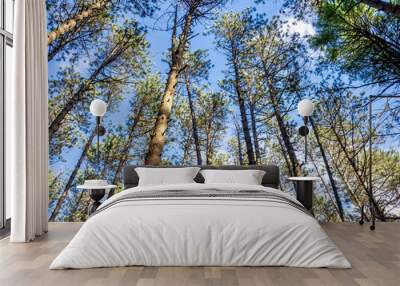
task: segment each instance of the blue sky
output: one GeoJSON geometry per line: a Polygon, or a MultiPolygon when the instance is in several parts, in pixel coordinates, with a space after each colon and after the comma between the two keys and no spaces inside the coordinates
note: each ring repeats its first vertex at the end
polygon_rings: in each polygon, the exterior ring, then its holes
{"type": "MultiPolygon", "coordinates": [[[[165,23],[156,21],[160,14],[167,8],[166,3],[160,7],[160,12],[151,18],[145,18],[139,20],[141,24],[147,26],[147,33],[146,38],[150,45],[149,52],[149,57],[153,64],[153,70],[165,75],[168,70],[168,65],[161,60],[165,58],[165,54],[170,46],[170,31],[163,31],[152,29],[156,25],[162,27],[165,23]]],[[[199,24],[195,28],[193,33],[198,35],[191,42],[191,50],[200,49],[204,49],[208,50],[211,61],[214,67],[210,72],[210,85],[214,90],[218,90],[218,80],[225,78],[223,72],[226,68],[226,61],[224,55],[215,49],[213,36],[204,34],[211,22],[204,22],[199,24]]],[[[266,1],[266,4],[260,4],[256,5],[253,0],[246,1],[232,1],[227,4],[221,12],[241,11],[249,7],[256,7],[258,13],[264,13],[269,17],[278,15],[283,1],[274,0],[266,1]]],[[[105,121],[114,125],[124,124],[128,113],[129,104],[125,101],[120,104],[117,112],[112,113],[110,112],[106,114],[105,121]]],[[[57,171],[72,167],[75,163],[80,153],[80,148],[75,148],[67,150],[63,153],[65,162],[58,162],[51,167],[57,171]]],[[[311,23],[299,22],[294,25],[294,20],[288,18],[290,24],[288,28],[303,35],[314,33],[311,23]]],[[[58,71],[59,67],[64,65],[64,63],[56,63],[52,62],[49,66],[50,76],[58,71]]],[[[83,71],[88,67],[89,63],[82,60],[79,64],[80,69],[83,71]]],[[[228,128],[226,134],[227,139],[232,134],[232,130],[228,128]]],[[[300,119],[295,112],[293,112],[293,118],[300,119]]],[[[70,173],[67,169],[66,174],[70,173]]],[[[371,93],[371,90],[366,91],[371,93]]]]}
{"type": "MultiPolygon", "coordinates": [[[[210,77],[210,81],[214,89],[217,89],[217,80],[223,78],[222,72],[225,68],[226,62],[224,56],[215,49],[213,42],[213,35],[204,35],[204,34],[211,22],[203,22],[195,27],[194,34],[199,34],[191,42],[191,49],[205,49],[209,51],[209,55],[214,67],[211,71],[210,77]]],[[[153,61],[155,69],[164,73],[167,72],[167,65],[161,61],[170,45],[170,32],[151,30],[151,27],[154,26],[154,19],[146,19],[145,23],[149,29],[147,39],[151,45],[150,50],[150,56],[153,61]]],[[[276,1],[266,1],[269,3],[256,5],[258,13],[266,13],[267,16],[271,17],[278,14],[281,6],[281,1],[276,1]]],[[[223,12],[232,12],[241,11],[247,8],[255,6],[254,0],[249,0],[245,1],[233,1],[226,5],[222,11],[223,12]]],[[[161,7],[162,10],[165,7],[161,7]]]]}
{"type": "MultiPolygon", "coordinates": [[[[170,46],[170,41],[171,31],[161,31],[153,28],[156,26],[162,26],[166,24],[155,20],[168,8],[165,3],[159,8],[159,13],[150,18],[139,19],[139,22],[147,28],[147,33],[146,38],[150,45],[149,52],[149,57],[152,62],[154,71],[159,72],[164,76],[168,71],[168,66],[163,60],[167,51],[170,46]]],[[[215,49],[213,35],[205,35],[205,32],[211,23],[206,21],[199,24],[195,27],[194,32],[197,36],[191,40],[191,50],[200,49],[204,49],[208,50],[210,59],[214,67],[210,72],[210,85],[214,90],[218,90],[218,80],[224,79],[223,71],[226,67],[226,61],[224,55],[215,49]]],[[[258,13],[265,13],[269,18],[278,14],[281,7],[282,1],[269,1],[265,4],[255,5],[253,0],[245,1],[230,1],[221,12],[241,11],[249,7],[256,7],[258,13]]],[[[80,153],[80,148],[75,148],[63,151],[63,155],[65,162],[60,161],[52,165],[52,169],[57,172],[63,170],[66,174],[71,173],[67,169],[71,168],[77,160],[80,153]]],[[[105,121],[114,125],[120,124],[124,124],[128,113],[129,104],[125,101],[119,105],[117,112],[106,114],[105,121]]],[[[49,71],[50,77],[56,73],[60,67],[69,63],[57,62],[51,62],[49,65],[49,71]]],[[[79,63],[79,67],[84,75],[84,70],[88,68],[89,64],[84,58],[79,63]]],[[[227,138],[231,132],[228,128],[227,138]]]]}
{"type": "MultiPolygon", "coordinates": [[[[211,22],[204,22],[195,26],[194,33],[198,35],[192,39],[190,48],[191,50],[202,49],[208,50],[209,57],[214,67],[210,72],[209,82],[213,90],[218,91],[218,81],[224,78],[223,72],[226,68],[226,60],[224,55],[215,49],[213,36],[204,34],[211,22]]],[[[139,22],[147,27],[147,33],[146,38],[150,45],[149,50],[149,57],[152,63],[154,72],[160,72],[164,79],[169,67],[163,60],[170,46],[170,41],[171,31],[163,31],[152,29],[158,16],[156,15],[152,18],[139,19],[139,22]]],[[[249,7],[256,7],[258,13],[267,15],[270,19],[273,16],[278,15],[283,1],[274,0],[270,0],[265,4],[260,4],[256,5],[253,0],[246,1],[235,1],[229,2],[221,12],[226,13],[226,12],[241,11],[249,7]]],[[[51,168],[57,175],[61,170],[65,176],[69,176],[81,152],[81,146],[66,150],[62,153],[64,161],[60,161],[53,164],[51,168]]],[[[124,125],[129,111],[128,99],[120,103],[116,112],[107,112],[105,118],[105,125],[110,124],[116,126],[120,124],[124,125]]],[[[311,35],[315,32],[311,23],[303,22],[295,22],[290,16],[286,16],[289,24],[285,27],[302,35],[311,35]]],[[[59,68],[69,64],[67,60],[65,63],[61,62],[51,62],[49,66],[49,71],[50,77],[58,72],[59,68]]],[[[83,55],[81,59],[77,65],[84,76],[90,64],[83,55]]],[[[387,149],[391,149],[400,150],[399,141],[388,140],[382,145],[387,149]]],[[[233,133],[233,126],[229,126],[226,131],[226,141],[221,145],[225,146],[228,139],[232,137],[233,133]]],[[[355,92],[366,92],[366,94],[372,94],[377,91],[370,88],[368,89],[360,89],[355,92]]],[[[295,109],[291,115],[297,122],[300,127],[300,118],[295,109]]],[[[167,8],[165,4],[160,7],[160,14],[167,8]]],[[[176,149],[172,147],[165,152],[176,152],[176,149]]],[[[376,111],[383,104],[376,103],[376,111]]],[[[312,77],[311,81],[318,81],[318,77],[312,77]]],[[[310,57],[316,54],[310,50],[310,57]]],[[[158,22],[159,27],[166,23],[158,22]]],[[[130,96],[127,91],[126,98],[130,96]]],[[[93,117],[93,129],[95,119],[93,117]]],[[[227,122],[232,122],[228,118],[227,122]]]]}

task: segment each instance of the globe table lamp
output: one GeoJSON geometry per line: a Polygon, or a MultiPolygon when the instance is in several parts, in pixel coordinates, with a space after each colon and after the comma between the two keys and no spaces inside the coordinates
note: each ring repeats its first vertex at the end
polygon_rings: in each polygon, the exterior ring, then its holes
{"type": "Polygon", "coordinates": [[[305,137],[305,163],[307,163],[307,135],[309,134],[309,130],[307,126],[309,117],[311,116],[313,112],[315,107],[313,102],[309,99],[302,99],[298,104],[298,113],[302,116],[304,117],[304,125],[300,127],[298,131],[300,135],[305,137]]]}
{"type": "Polygon", "coordinates": [[[97,156],[96,154],[97,165],[99,166],[100,155],[99,142],[99,138],[104,135],[106,131],[104,127],[101,124],[101,118],[103,117],[107,110],[107,105],[103,100],[97,99],[95,99],[91,102],[90,107],[90,111],[92,115],[96,117],[96,124],[97,144],[97,156]]]}

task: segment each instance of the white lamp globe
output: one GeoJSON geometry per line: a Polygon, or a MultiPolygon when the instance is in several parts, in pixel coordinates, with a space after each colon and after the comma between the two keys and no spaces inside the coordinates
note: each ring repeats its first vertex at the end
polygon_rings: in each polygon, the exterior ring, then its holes
{"type": "Polygon", "coordinates": [[[107,109],[107,105],[104,101],[99,99],[96,99],[92,101],[90,105],[90,111],[93,115],[97,117],[101,117],[105,114],[107,109]]]}
{"type": "Polygon", "coordinates": [[[314,103],[309,99],[302,99],[298,104],[298,112],[301,116],[306,117],[311,116],[314,110],[314,103]]]}

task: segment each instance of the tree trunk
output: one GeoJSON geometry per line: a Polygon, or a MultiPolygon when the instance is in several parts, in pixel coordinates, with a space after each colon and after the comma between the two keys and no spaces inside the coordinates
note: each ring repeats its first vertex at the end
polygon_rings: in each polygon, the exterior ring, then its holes
{"type": "Polygon", "coordinates": [[[207,140],[206,155],[206,165],[212,165],[212,147],[210,142],[208,141],[210,140],[209,136],[207,136],[207,140]]]}
{"type": "MultiPolygon", "coordinates": [[[[286,150],[283,142],[281,137],[280,137],[278,133],[276,136],[282,153],[282,155],[285,161],[290,176],[294,176],[297,174],[293,173],[290,161],[288,158],[287,154],[288,154],[286,150]]],[[[295,181],[294,184],[295,186],[295,181]]]]}
{"type": "Polygon", "coordinates": [[[281,114],[281,111],[279,103],[277,100],[277,93],[270,80],[268,82],[270,93],[270,97],[271,103],[273,107],[275,117],[277,121],[281,136],[291,164],[291,171],[293,175],[301,177],[302,173],[299,162],[295,153],[295,151],[289,135],[283,118],[281,114]]]}
{"type": "Polygon", "coordinates": [[[400,5],[386,2],[387,1],[375,0],[360,0],[360,2],[370,7],[374,8],[378,10],[397,17],[400,17],[400,5]]]}
{"type": "Polygon", "coordinates": [[[255,159],[254,158],[254,154],[252,142],[250,133],[249,128],[245,103],[244,99],[243,92],[240,85],[240,77],[239,70],[236,57],[234,51],[232,51],[233,57],[233,61],[235,81],[234,83],[235,89],[237,95],[241,118],[243,132],[246,145],[246,148],[248,160],[249,165],[255,165],[256,163],[255,159]]]}
{"type": "Polygon", "coordinates": [[[243,159],[242,148],[240,134],[241,133],[240,130],[239,124],[235,122],[235,126],[237,139],[238,147],[238,155],[239,163],[240,165],[244,165],[243,159]]]}
{"type": "Polygon", "coordinates": [[[172,67],[169,73],[168,77],[167,84],[161,104],[158,115],[151,137],[149,145],[149,149],[145,161],[145,165],[159,165],[161,161],[161,157],[163,149],[165,142],[165,136],[172,107],[173,96],[174,96],[178,75],[178,67],[172,67]]]}
{"type": "Polygon", "coordinates": [[[201,166],[202,164],[201,152],[200,147],[200,142],[198,132],[197,120],[195,112],[194,107],[191,89],[190,88],[190,84],[188,76],[185,73],[185,81],[187,92],[189,104],[191,114],[193,133],[193,137],[195,145],[196,154],[197,158],[197,165],[201,166]]]}
{"type": "Polygon", "coordinates": [[[309,119],[314,132],[314,135],[316,139],[316,141],[319,147],[321,155],[323,159],[325,166],[325,168],[327,172],[334,195],[339,214],[341,220],[344,221],[344,212],[342,203],[339,195],[338,190],[334,176],[332,171],[327,157],[323,146],[319,136],[319,132],[313,121],[311,117],[309,119]]]}
{"type": "Polygon", "coordinates": [[[212,143],[212,125],[213,115],[215,111],[215,105],[213,104],[208,121],[206,129],[206,163],[207,165],[211,165],[212,163],[211,159],[212,159],[213,152],[212,143]]]}
{"type": "Polygon", "coordinates": [[[173,98],[175,94],[178,77],[181,72],[183,56],[185,52],[192,23],[193,15],[191,14],[195,11],[190,10],[185,17],[185,21],[183,30],[179,38],[179,43],[177,43],[176,35],[177,25],[177,9],[175,15],[175,21],[172,35],[171,54],[171,63],[165,90],[160,106],[158,116],[150,138],[149,147],[145,160],[145,165],[159,165],[161,161],[161,157],[164,145],[165,145],[165,134],[167,130],[169,119],[171,113],[173,98]]]}
{"type": "Polygon", "coordinates": [[[122,45],[118,44],[116,45],[98,68],[91,74],[89,78],[82,83],[76,93],[72,96],[61,110],[55,117],[49,126],[49,138],[51,139],[60,127],[62,123],[65,118],[74,107],[82,100],[84,95],[89,89],[91,84],[95,81],[97,77],[106,67],[117,59],[128,47],[128,42],[124,42],[122,45]]]}
{"type": "Polygon", "coordinates": [[[67,197],[70,189],[80,168],[83,161],[89,149],[96,134],[96,128],[91,134],[87,141],[75,166],[73,171],[69,177],[68,181],[64,187],[58,200],[49,218],[49,221],[54,221],[56,218],[61,208],[64,201],[67,197]]]}
{"type": "Polygon", "coordinates": [[[359,183],[365,191],[370,200],[375,211],[378,216],[383,218],[384,217],[384,213],[383,212],[380,208],[377,202],[373,196],[373,194],[371,194],[370,195],[368,186],[364,183],[363,177],[359,174],[359,170],[355,162],[351,157],[345,145],[343,144],[341,136],[338,134],[334,126],[331,123],[331,130],[334,134],[337,142],[344,154],[346,159],[351,167],[359,183]]]}
{"type": "MultiPolygon", "coordinates": [[[[341,171],[339,166],[336,161],[337,160],[332,160],[333,166],[344,184],[346,188],[348,194],[350,194],[350,196],[354,204],[360,209],[361,209],[361,203],[355,192],[350,185],[342,171],[341,171]]],[[[331,158],[333,157],[328,147],[327,151],[329,155],[331,158]]]]}
{"type": "Polygon", "coordinates": [[[258,135],[256,125],[256,120],[254,104],[253,102],[250,102],[249,107],[250,107],[251,125],[253,136],[255,150],[256,160],[257,164],[261,164],[261,157],[259,145],[258,135]]]}
{"type": "Polygon", "coordinates": [[[328,186],[325,182],[323,176],[323,174],[319,171],[319,167],[315,161],[315,160],[312,154],[310,152],[310,158],[316,172],[317,172],[317,176],[319,177],[321,182],[324,187],[324,190],[327,196],[332,204],[336,210],[339,215],[339,211],[340,212],[334,199],[331,194],[328,186]]]}
{"type": "Polygon", "coordinates": [[[183,148],[183,155],[181,163],[181,165],[183,165],[187,164],[187,162],[189,155],[190,147],[192,144],[192,136],[190,136],[186,138],[186,141],[183,148]]]}
{"type": "Polygon", "coordinates": [[[103,9],[108,1],[104,0],[99,0],[94,3],[85,10],[80,13],[67,21],[63,23],[56,29],[48,33],[47,43],[49,45],[54,41],[64,34],[69,32],[73,29],[74,29],[78,22],[92,16],[96,10],[100,10],[103,9]]]}

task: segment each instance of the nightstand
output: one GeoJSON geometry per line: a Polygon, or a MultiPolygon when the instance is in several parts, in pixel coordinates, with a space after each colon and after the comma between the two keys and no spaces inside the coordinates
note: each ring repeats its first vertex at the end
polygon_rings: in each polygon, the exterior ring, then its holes
{"type": "Polygon", "coordinates": [[[296,186],[296,199],[301,203],[302,203],[305,208],[312,212],[313,202],[313,182],[320,179],[318,178],[320,177],[289,177],[289,180],[294,181],[296,186]]]}
{"type": "Polygon", "coordinates": [[[88,180],[90,181],[85,181],[85,183],[86,184],[77,186],[78,189],[86,190],[89,191],[89,195],[92,201],[91,202],[88,208],[88,214],[91,215],[101,204],[101,199],[105,196],[106,192],[117,187],[116,185],[110,185],[106,182],[108,181],[100,180],[88,180]]]}

